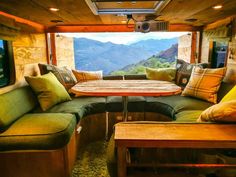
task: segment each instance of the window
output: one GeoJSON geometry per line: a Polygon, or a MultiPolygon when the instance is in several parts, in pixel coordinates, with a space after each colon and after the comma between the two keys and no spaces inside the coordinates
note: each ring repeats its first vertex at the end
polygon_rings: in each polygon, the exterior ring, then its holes
{"type": "Polygon", "coordinates": [[[11,42],[3,40],[0,40],[0,87],[3,87],[14,83],[15,79],[15,73],[14,66],[13,55],[12,46],[11,42]]]}
{"type": "MultiPolygon", "coordinates": [[[[179,37],[188,34],[188,32],[155,32],[145,33],[131,32],[113,33],[105,32],[103,33],[78,33],[68,34],[62,33],[58,34],[61,38],[65,37],[69,37],[73,38],[74,58],[75,68],[79,70],[84,70],[91,71],[102,70],[104,75],[114,75],[137,74],[145,74],[145,67],[158,68],[175,67],[175,62],[178,57],[178,47],[179,37]]],[[[66,45],[59,44],[58,45],[64,46],[66,45]]],[[[69,46],[67,41],[66,43],[68,47],[69,46]]],[[[57,49],[60,51],[62,49],[57,49]]],[[[59,55],[56,56],[59,58],[59,55]]],[[[62,39],[59,41],[63,41],[62,39]]]]}

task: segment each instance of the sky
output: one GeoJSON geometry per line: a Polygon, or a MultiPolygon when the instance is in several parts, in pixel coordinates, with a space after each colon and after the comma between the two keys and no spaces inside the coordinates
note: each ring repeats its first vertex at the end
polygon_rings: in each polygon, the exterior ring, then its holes
{"type": "Polygon", "coordinates": [[[141,33],[135,32],[137,33],[131,32],[126,32],[112,33],[105,32],[103,33],[61,33],[60,35],[71,37],[75,37],[80,38],[82,37],[91,39],[103,42],[111,42],[117,44],[129,44],[137,42],[141,40],[154,39],[167,39],[181,36],[188,33],[189,32],[157,32],[141,33]]]}

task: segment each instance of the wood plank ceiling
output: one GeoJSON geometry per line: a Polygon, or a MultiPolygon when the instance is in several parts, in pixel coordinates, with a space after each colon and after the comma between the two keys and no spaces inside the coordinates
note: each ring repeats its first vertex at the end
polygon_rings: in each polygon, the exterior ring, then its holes
{"type": "MultiPolygon", "coordinates": [[[[112,14],[104,15],[94,15],[84,0],[43,0],[41,1],[37,0],[1,0],[0,7],[0,11],[33,21],[43,25],[46,27],[50,27],[58,25],[91,25],[122,24],[122,20],[127,20],[126,16],[119,16],[112,14]],[[59,11],[55,12],[50,11],[48,7],[54,7],[60,9],[59,11]],[[58,20],[63,22],[57,23],[51,22],[51,20],[58,20]]],[[[196,0],[171,0],[169,4],[157,15],[160,15],[157,20],[164,20],[168,21],[172,24],[186,24],[194,26],[202,26],[224,18],[230,16],[235,15],[236,9],[236,0],[202,0],[204,1],[196,0]],[[211,7],[218,4],[223,5],[223,9],[215,10],[211,7]],[[197,21],[189,22],[185,19],[193,19],[193,17],[197,21]]],[[[144,20],[147,14],[137,14],[133,17],[139,20],[144,20]]],[[[126,2],[126,4],[132,3],[130,2],[126,2]]]]}

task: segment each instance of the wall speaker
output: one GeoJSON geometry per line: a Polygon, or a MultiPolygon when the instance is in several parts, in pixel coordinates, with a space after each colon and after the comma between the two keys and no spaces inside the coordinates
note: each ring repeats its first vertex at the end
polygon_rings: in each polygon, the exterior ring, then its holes
{"type": "Polygon", "coordinates": [[[152,31],[168,31],[169,29],[169,22],[163,21],[157,21],[151,20],[153,21],[136,22],[135,25],[135,31],[137,32],[141,32],[146,33],[152,31]]]}

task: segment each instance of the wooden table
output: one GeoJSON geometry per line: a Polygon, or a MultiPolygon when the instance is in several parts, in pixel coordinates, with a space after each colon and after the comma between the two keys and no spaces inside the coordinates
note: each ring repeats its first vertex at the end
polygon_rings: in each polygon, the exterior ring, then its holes
{"type": "MultiPolygon", "coordinates": [[[[129,122],[129,123],[123,122],[125,123],[120,123],[115,126],[115,137],[114,137],[117,148],[118,158],[118,177],[125,177],[127,172],[126,153],[126,149],[129,147],[135,147],[146,148],[150,147],[165,148],[236,148],[236,125],[230,124],[187,124],[179,123],[181,124],[171,123],[133,123],[129,122]]],[[[221,165],[211,164],[217,167],[236,167],[236,164],[221,165]]],[[[198,165],[194,165],[197,167],[202,167],[198,165]]]]}
{"type": "Polygon", "coordinates": [[[76,95],[79,96],[122,96],[123,100],[124,114],[123,119],[124,117],[124,121],[127,121],[128,110],[127,109],[128,100],[128,96],[164,96],[173,95],[177,94],[181,92],[181,88],[178,86],[170,82],[153,80],[94,80],[96,81],[91,81],[79,83],[72,87],[70,91],[76,95]]]}

